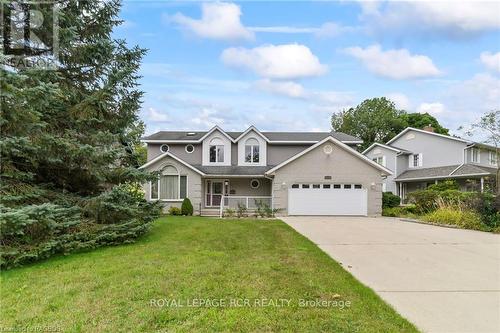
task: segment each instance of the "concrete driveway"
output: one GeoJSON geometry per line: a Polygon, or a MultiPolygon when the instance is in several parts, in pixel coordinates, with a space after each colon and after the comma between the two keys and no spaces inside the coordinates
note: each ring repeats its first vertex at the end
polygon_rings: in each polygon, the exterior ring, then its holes
{"type": "Polygon", "coordinates": [[[500,332],[500,235],[405,222],[392,218],[334,217],[286,217],[282,219],[299,232],[309,238],[363,283],[371,288],[390,304],[401,314],[412,322],[424,332],[500,332]]]}

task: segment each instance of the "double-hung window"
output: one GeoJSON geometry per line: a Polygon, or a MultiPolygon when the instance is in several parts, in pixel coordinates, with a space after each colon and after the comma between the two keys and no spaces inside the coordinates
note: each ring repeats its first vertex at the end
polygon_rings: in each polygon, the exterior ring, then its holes
{"type": "Polygon", "coordinates": [[[217,138],[215,138],[210,142],[209,149],[209,162],[212,163],[223,163],[224,161],[224,145],[221,139],[217,138]]]}
{"type": "Polygon", "coordinates": [[[423,154],[421,153],[417,154],[413,154],[409,156],[409,167],[412,168],[422,167],[423,165],[423,154]]]}
{"type": "Polygon", "coordinates": [[[163,168],[159,177],[158,180],[150,182],[150,196],[152,200],[178,200],[183,199],[187,197],[187,176],[179,174],[178,170],[173,166],[170,165],[163,168]]]}
{"type": "Polygon", "coordinates": [[[381,156],[373,158],[373,161],[379,164],[380,165],[385,166],[385,156],[381,156]]]}
{"type": "Polygon", "coordinates": [[[480,161],[480,152],[478,148],[472,148],[471,153],[471,159],[472,163],[479,163],[480,161]]]}
{"type": "Polygon", "coordinates": [[[260,159],[259,158],[260,146],[258,141],[254,138],[249,138],[245,143],[245,163],[259,163],[260,159]]]}
{"type": "Polygon", "coordinates": [[[489,164],[493,166],[497,166],[498,164],[497,158],[497,154],[493,151],[490,151],[489,154],[489,164]]]}

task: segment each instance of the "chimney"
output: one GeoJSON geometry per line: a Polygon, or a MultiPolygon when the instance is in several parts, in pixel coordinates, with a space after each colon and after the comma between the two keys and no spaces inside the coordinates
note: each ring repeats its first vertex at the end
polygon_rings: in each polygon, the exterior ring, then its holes
{"type": "Polygon", "coordinates": [[[434,132],[434,129],[431,124],[428,125],[423,127],[423,130],[426,131],[430,132],[434,132]]]}

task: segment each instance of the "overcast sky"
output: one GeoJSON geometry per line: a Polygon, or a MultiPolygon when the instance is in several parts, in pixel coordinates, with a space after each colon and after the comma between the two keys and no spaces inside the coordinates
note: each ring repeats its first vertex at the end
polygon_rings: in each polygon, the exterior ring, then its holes
{"type": "Polygon", "coordinates": [[[141,69],[141,82],[145,95],[141,117],[147,125],[147,134],[160,130],[207,129],[216,124],[227,130],[242,131],[252,124],[263,130],[317,131],[330,129],[330,114],[357,104],[367,98],[385,96],[392,99],[398,107],[411,112],[428,112],[452,130],[475,121],[484,111],[500,108],[500,2],[346,2],[187,2],[125,1],[121,16],[125,23],[115,31],[116,37],[125,38],[130,45],[136,44],[149,50],[141,69]]]}

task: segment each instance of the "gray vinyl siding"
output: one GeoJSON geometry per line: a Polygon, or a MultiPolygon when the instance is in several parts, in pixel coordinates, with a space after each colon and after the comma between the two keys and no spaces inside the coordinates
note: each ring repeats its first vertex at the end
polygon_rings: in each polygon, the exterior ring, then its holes
{"type": "Polygon", "coordinates": [[[310,144],[306,145],[278,145],[268,144],[267,149],[267,159],[268,165],[278,165],[306,149],[310,147],[310,144]]]}
{"type": "MultiPolygon", "coordinates": [[[[187,153],[185,150],[187,144],[168,144],[169,148],[169,152],[170,152],[177,157],[190,164],[195,165],[202,165],[202,144],[193,144],[195,149],[193,153],[187,153]]],[[[147,144],[147,162],[162,154],[160,150],[161,144],[147,144]]]]}
{"type": "Polygon", "coordinates": [[[416,154],[421,152],[423,155],[423,163],[422,168],[438,167],[448,165],[457,165],[463,163],[463,151],[467,143],[432,135],[411,130],[390,144],[391,146],[410,151],[416,154]],[[416,137],[412,139],[407,139],[408,134],[412,134],[416,137]]]}
{"type": "MultiPolygon", "coordinates": [[[[385,167],[392,171],[394,174],[396,171],[396,157],[397,153],[394,151],[384,147],[379,146],[375,146],[369,151],[365,154],[368,158],[372,160],[377,157],[385,156],[386,163],[385,167]],[[375,152],[380,151],[380,154],[375,152]]],[[[386,184],[386,191],[396,194],[396,185],[394,181],[395,175],[390,175],[382,182],[386,184]]]]}
{"type": "Polygon", "coordinates": [[[366,188],[368,193],[368,215],[381,215],[382,193],[382,172],[359,158],[332,143],[328,142],[307,153],[299,158],[277,170],[275,173],[273,184],[274,208],[282,209],[281,214],[287,214],[288,196],[288,189],[295,183],[341,183],[362,184],[363,188],[366,188]],[[323,151],[323,147],[328,144],[333,146],[333,151],[330,155],[326,155],[323,151]],[[332,178],[325,181],[325,176],[329,176],[332,178]]]}
{"type": "MultiPolygon", "coordinates": [[[[178,169],[179,174],[187,176],[187,196],[191,201],[196,215],[200,213],[202,180],[200,174],[199,174],[186,166],[168,156],[145,168],[149,172],[161,170],[165,165],[172,165],[178,169]]],[[[166,213],[171,206],[181,207],[181,201],[160,201],[163,207],[163,211],[166,213]]],[[[143,188],[146,200],[150,200],[150,185],[149,182],[143,184],[143,188]]]]}
{"type": "Polygon", "coordinates": [[[468,148],[466,151],[466,157],[467,163],[471,163],[483,166],[490,167],[495,167],[488,162],[490,162],[489,158],[489,154],[490,150],[483,148],[475,148],[480,150],[480,159],[479,163],[473,162],[472,161],[472,148],[468,148]]]}

